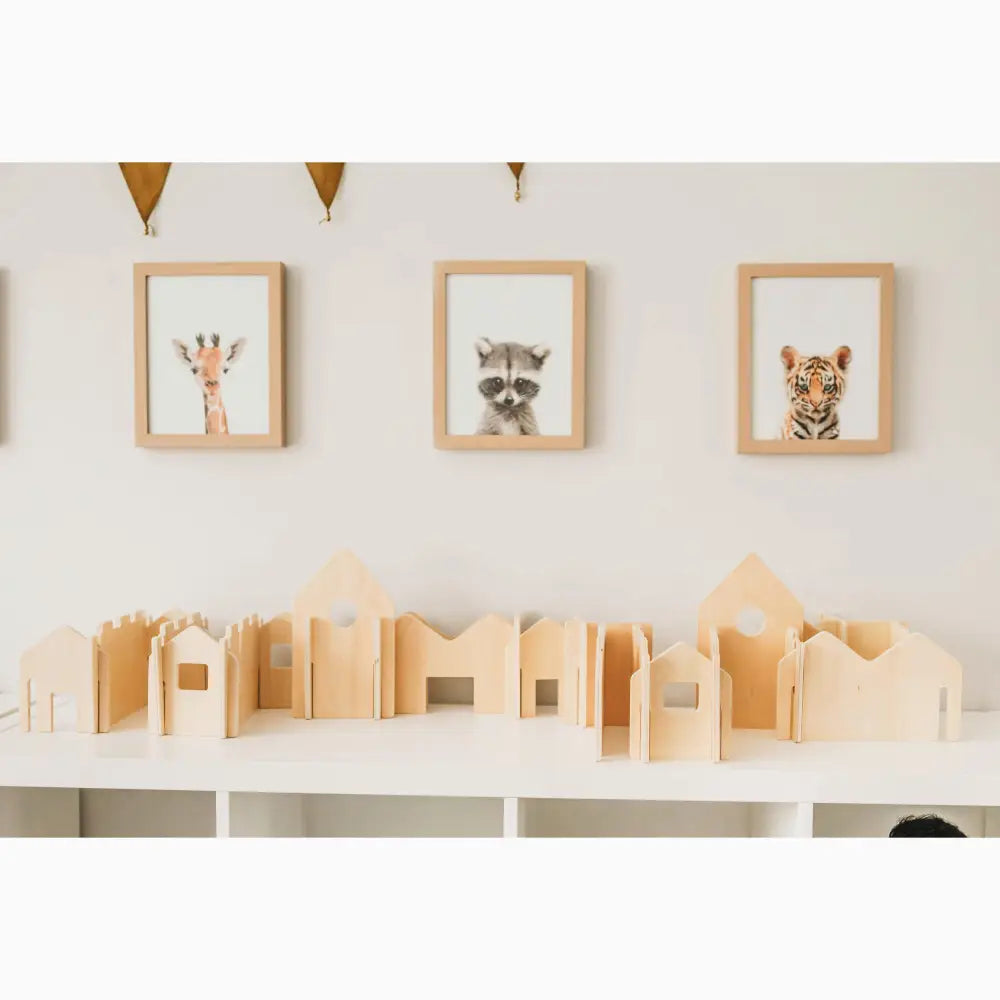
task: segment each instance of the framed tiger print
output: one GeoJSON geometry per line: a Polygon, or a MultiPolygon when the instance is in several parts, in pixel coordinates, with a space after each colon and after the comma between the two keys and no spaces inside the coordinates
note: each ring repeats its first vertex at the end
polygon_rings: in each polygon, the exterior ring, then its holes
{"type": "Polygon", "coordinates": [[[586,264],[581,261],[448,261],[435,264],[434,309],[434,437],[436,448],[514,450],[539,449],[576,449],[584,447],[584,410],[586,329],[585,308],[586,264]]]}
{"type": "Polygon", "coordinates": [[[742,264],[738,271],[739,351],[738,452],[755,454],[848,453],[884,453],[891,450],[893,361],[894,268],[891,263],[801,263],[793,264],[742,264]]]}

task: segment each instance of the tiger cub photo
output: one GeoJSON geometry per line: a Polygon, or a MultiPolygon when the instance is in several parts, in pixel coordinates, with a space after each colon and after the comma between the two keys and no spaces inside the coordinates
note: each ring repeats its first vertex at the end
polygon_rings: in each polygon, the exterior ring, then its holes
{"type": "Polygon", "coordinates": [[[532,404],[540,392],[542,369],[551,352],[549,348],[541,345],[530,346],[509,342],[495,344],[487,338],[480,338],[474,343],[479,360],[478,389],[485,401],[485,407],[476,433],[482,435],[536,435],[540,433],[532,404]]]}
{"type": "Polygon", "coordinates": [[[802,356],[794,347],[784,346],[780,354],[784,365],[788,410],[784,419],[781,436],[783,440],[800,439],[817,439],[830,440],[840,438],[840,427],[838,408],[846,389],[846,373],[852,357],[851,348],[841,345],[829,356],[802,356]]]}

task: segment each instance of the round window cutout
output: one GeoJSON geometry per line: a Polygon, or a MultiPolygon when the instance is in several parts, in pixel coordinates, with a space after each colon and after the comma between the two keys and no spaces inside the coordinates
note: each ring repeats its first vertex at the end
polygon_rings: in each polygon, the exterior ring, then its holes
{"type": "Polygon", "coordinates": [[[333,604],[330,610],[330,619],[334,625],[343,628],[349,627],[354,624],[357,616],[357,609],[353,603],[346,601],[338,601],[333,604]]]}
{"type": "Polygon", "coordinates": [[[744,636],[751,637],[759,635],[763,632],[766,624],[766,617],[760,608],[753,606],[742,608],[736,619],[736,627],[744,636]]]}

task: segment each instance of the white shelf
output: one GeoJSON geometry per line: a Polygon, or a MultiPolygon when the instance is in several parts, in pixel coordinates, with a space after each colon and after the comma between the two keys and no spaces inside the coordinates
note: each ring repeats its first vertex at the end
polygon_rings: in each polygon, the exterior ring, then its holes
{"type": "MultiPolygon", "coordinates": [[[[145,730],[145,712],[139,712],[105,735],[21,733],[14,717],[0,720],[0,786],[185,790],[364,795],[448,796],[489,798],[657,800],[664,801],[886,804],[920,802],[948,805],[1000,806],[1000,713],[965,713],[961,742],[928,744],[796,743],[775,740],[765,732],[736,731],[732,743],[732,759],[721,764],[669,762],[638,764],[622,756],[595,762],[593,730],[568,726],[552,716],[523,720],[474,715],[467,707],[457,707],[389,720],[294,720],[285,711],[258,711],[239,738],[230,740],[150,736],[145,730]]],[[[624,753],[623,732],[611,732],[611,749],[624,753]]]]}

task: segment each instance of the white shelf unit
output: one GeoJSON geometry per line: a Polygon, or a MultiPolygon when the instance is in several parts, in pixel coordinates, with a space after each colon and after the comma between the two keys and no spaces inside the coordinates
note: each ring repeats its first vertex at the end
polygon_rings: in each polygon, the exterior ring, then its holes
{"type": "Polygon", "coordinates": [[[522,720],[477,715],[461,705],[388,720],[294,720],[284,711],[258,711],[237,740],[149,736],[142,711],[104,735],[22,733],[15,714],[0,717],[0,834],[12,836],[395,837],[612,837],[616,836],[721,837],[885,836],[899,816],[931,810],[953,820],[970,836],[994,836],[1000,832],[1000,713],[965,713],[961,742],[926,744],[793,744],[753,730],[734,732],[731,759],[720,764],[672,762],[637,764],[622,756],[622,733],[610,733],[611,759],[594,760],[594,732],[567,725],[551,715],[522,720]]]}

